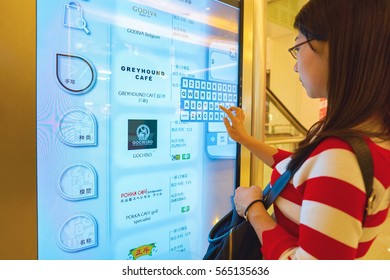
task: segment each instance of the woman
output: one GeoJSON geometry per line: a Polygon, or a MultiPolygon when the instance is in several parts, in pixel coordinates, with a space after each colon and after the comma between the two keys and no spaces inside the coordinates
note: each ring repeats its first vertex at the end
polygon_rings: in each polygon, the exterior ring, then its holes
{"type": "Polygon", "coordinates": [[[294,70],[299,74],[302,84],[311,98],[328,98],[327,116],[312,127],[294,154],[265,145],[247,134],[243,126],[244,114],[240,108],[233,107],[228,110],[222,107],[230,120],[224,120],[227,131],[232,138],[246,147],[268,165],[274,168],[271,178],[271,184],[288,168],[295,168],[307,157],[302,165],[274,203],[275,218],[271,217],[261,203],[250,203],[263,197],[261,188],[257,186],[237,188],[234,199],[237,211],[241,216],[247,211],[246,216],[254,228],[262,244],[262,251],[265,259],[359,259],[364,258],[388,215],[390,199],[390,20],[390,0],[310,0],[297,15],[294,26],[299,32],[294,47],[288,49],[297,60],[294,70]],[[350,146],[338,136],[362,135],[370,149],[374,165],[374,182],[373,187],[375,198],[372,208],[368,209],[367,216],[363,219],[366,201],[366,197],[363,179],[355,156],[350,146]]]}

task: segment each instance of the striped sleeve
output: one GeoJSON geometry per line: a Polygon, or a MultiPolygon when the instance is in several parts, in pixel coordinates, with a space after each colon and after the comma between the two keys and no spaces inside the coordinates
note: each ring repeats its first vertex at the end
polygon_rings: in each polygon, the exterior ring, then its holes
{"type": "Polygon", "coordinates": [[[293,153],[284,150],[278,149],[277,153],[274,156],[273,154],[274,163],[272,167],[273,168],[282,161],[291,156],[292,154],[293,153]]]}

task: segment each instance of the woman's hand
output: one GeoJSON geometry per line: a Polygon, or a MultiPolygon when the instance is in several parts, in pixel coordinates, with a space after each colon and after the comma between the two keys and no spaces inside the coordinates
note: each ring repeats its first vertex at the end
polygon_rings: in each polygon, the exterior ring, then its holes
{"type": "Polygon", "coordinates": [[[248,134],[245,128],[244,123],[245,116],[244,112],[241,108],[233,106],[228,109],[222,106],[219,106],[221,110],[225,112],[227,116],[223,119],[227,132],[232,139],[245,147],[252,153],[267,165],[272,167],[275,161],[273,157],[278,151],[278,149],[272,146],[266,144],[260,141],[248,134]]]}
{"type": "Polygon", "coordinates": [[[238,187],[235,192],[234,200],[235,206],[237,212],[240,216],[244,216],[246,208],[255,200],[263,199],[262,189],[258,186],[252,186],[250,187],[238,187]]]}
{"type": "Polygon", "coordinates": [[[243,142],[251,136],[247,133],[247,132],[244,126],[245,113],[244,112],[241,108],[233,106],[228,109],[220,105],[220,109],[226,113],[227,115],[228,116],[224,118],[224,124],[229,135],[233,140],[241,144],[245,144],[241,142],[243,142]]]}

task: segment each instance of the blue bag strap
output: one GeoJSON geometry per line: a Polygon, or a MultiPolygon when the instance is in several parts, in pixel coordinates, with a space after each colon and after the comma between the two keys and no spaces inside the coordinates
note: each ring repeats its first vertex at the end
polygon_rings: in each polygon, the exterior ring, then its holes
{"type": "Polygon", "coordinates": [[[292,174],[291,170],[286,170],[278,179],[274,184],[275,185],[271,186],[270,182],[266,187],[263,192],[263,199],[265,208],[268,209],[272,204],[287,184],[290,180],[292,176],[292,174]]]}

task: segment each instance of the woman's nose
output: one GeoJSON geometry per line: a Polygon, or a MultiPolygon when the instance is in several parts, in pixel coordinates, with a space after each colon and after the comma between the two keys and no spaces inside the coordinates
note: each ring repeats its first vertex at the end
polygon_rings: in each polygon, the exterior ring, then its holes
{"type": "Polygon", "coordinates": [[[298,72],[298,68],[297,61],[294,65],[294,68],[293,68],[295,72],[299,73],[298,72]]]}

